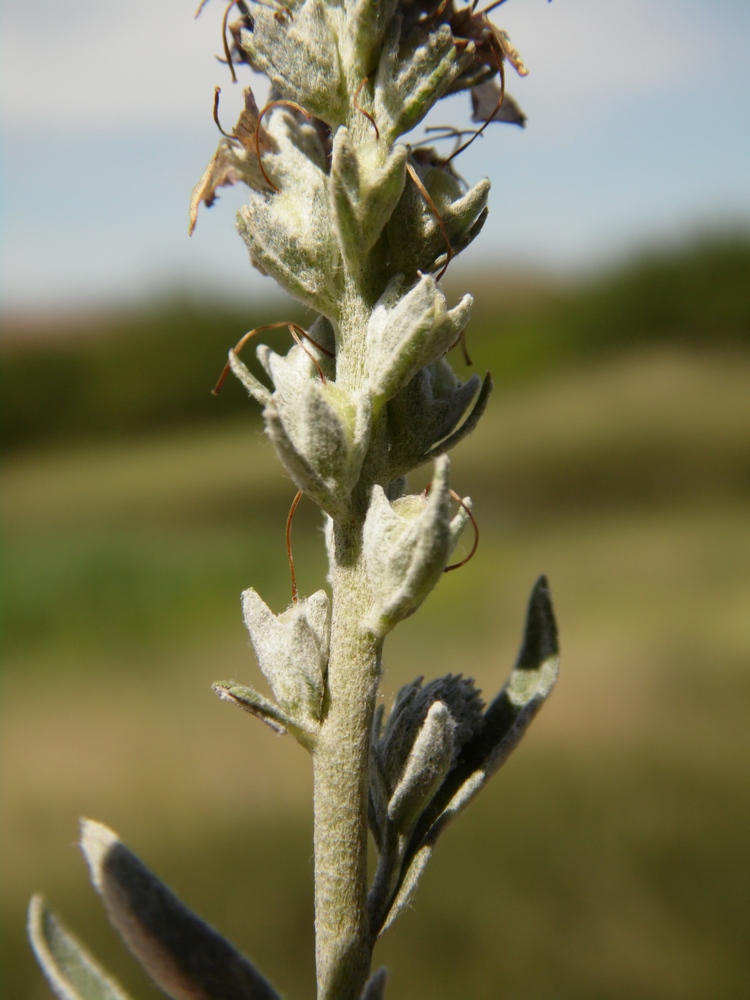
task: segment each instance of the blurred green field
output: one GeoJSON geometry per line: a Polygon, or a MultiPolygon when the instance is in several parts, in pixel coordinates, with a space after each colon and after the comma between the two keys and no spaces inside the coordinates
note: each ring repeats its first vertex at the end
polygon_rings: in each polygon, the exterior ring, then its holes
{"type": "MultiPolygon", "coordinates": [[[[471,565],[446,576],[420,613],[400,627],[386,645],[385,699],[412,677],[459,671],[473,675],[490,697],[502,682],[517,649],[527,594],[540,571],[550,576],[564,645],[561,682],[519,751],[442,841],[412,908],[383,940],[376,959],[392,968],[389,996],[423,1000],[731,1000],[748,995],[750,910],[750,726],[750,327],[727,320],[714,341],[679,332],[680,310],[653,307],[662,334],[640,335],[630,304],[633,335],[587,351],[563,346],[555,364],[507,326],[504,343],[479,326],[471,342],[478,369],[491,365],[500,385],[480,430],[454,454],[453,486],[473,498],[481,529],[481,548],[471,565]]],[[[259,683],[239,613],[239,591],[252,583],[277,611],[290,599],[282,531],[294,487],[278,470],[251,408],[230,403],[212,428],[202,415],[98,428],[18,435],[4,468],[3,884],[1,996],[29,1000],[50,996],[23,939],[24,910],[29,893],[40,890],[138,997],[157,996],[107,927],[74,844],[79,814],[106,821],[196,909],[248,952],[290,999],[313,995],[310,766],[303,751],[210,695],[210,681],[230,676],[259,683]]],[[[293,532],[300,586],[309,592],[324,583],[320,525],[311,505],[301,504],[293,532]]],[[[553,289],[511,309],[517,329],[531,329],[534,310],[574,310],[569,293],[553,289]]],[[[622,300],[593,307],[597,291],[574,307],[622,323],[622,300]]],[[[747,315],[747,270],[726,313],[747,315]]]]}
{"type": "MultiPolygon", "coordinates": [[[[271,302],[210,301],[183,294],[164,295],[163,300],[99,315],[0,316],[0,370],[3,404],[0,408],[0,434],[8,451],[55,443],[132,439],[168,429],[211,428],[249,413],[244,389],[229,379],[218,403],[208,392],[218,376],[229,348],[251,327],[282,319],[308,323],[310,314],[288,299],[271,302]]],[[[467,279],[447,274],[446,287],[452,300],[470,288],[476,299],[467,340],[479,364],[491,368],[500,387],[516,385],[637,345],[689,344],[703,351],[719,346],[750,349],[750,234],[740,233],[701,240],[670,251],[638,256],[615,271],[564,283],[533,275],[473,274],[467,279]]],[[[278,350],[288,349],[287,330],[265,331],[262,339],[278,350]]],[[[251,345],[244,352],[249,364],[255,364],[251,345]]]]}

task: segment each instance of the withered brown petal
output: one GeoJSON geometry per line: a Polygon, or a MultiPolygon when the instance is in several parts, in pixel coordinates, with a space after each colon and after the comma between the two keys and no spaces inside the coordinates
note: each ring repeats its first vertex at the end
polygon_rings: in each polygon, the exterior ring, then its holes
{"type": "Polygon", "coordinates": [[[518,51],[512,44],[508,35],[505,31],[489,24],[495,39],[503,55],[511,64],[520,76],[526,76],[529,72],[522,59],[518,51]]]}
{"type": "Polygon", "coordinates": [[[275,149],[275,145],[268,133],[259,123],[259,111],[251,87],[243,90],[244,105],[233,131],[233,137],[223,139],[191,196],[189,234],[192,235],[196,225],[199,206],[202,202],[209,208],[216,199],[216,188],[243,182],[257,190],[271,190],[261,173],[257,155],[275,149]]]}
{"type": "MultiPolygon", "coordinates": [[[[243,90],[244,107],[235,126],[233,134],[247,151],[255,150],[256,132],[259,127],[259,111],[251,88],[247,87],[243,90]]],[[[260,125],[259,145],[262,152],[272,149],[274,145],[267,132],[260,125]]]]}
{"type": "Polygon", "coordinates": [[[232,185],[242,179],[230,157],[231,147],[227,141],[222,141],[200,180],[191,193],[190,210],[189,235],[193,234],[197,221],[198,208],[202,201],[209,208],[216,199],[216,189],[221,186],[232,185]]]}
{"type": "Polygon", "coordinates": [[[496,80],[493,79],[471,88],[472,114],[472,122],[485,122],[489,120],[512,124],[525,127],[526,116],[520,108],[516,101],[506,92],[503,98],[502,104],[498,107],[501,93],[501,89],[496,80]]]}

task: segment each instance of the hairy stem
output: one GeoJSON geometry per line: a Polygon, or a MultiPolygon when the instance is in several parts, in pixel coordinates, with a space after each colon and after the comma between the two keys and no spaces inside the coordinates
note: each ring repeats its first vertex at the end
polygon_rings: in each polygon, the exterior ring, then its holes
{"type": "MultiPolygon", "coordinates": [[[[319,1000],[358,1000],[369,972],[374,940],[370,929],[367,906],[367,814],[371,725],[380,676],[383,641],[363,626],[372,601],[362,550],[362,531],[373,483],[381,479],[387,451],[383,420],[376,420],[360,480],[351,497],[349,520],[333,522],[329,550],[329,579],[332,595],[332,615],[325,716],[314,751],[314,823],[316,959],[319,1000]]],[[[365,379],[363,335],[370,310],[355,279],[347,274],[347,290],[342,307],[337,356],[337,383],[355,392],[365,379]]]]}
{"type": "Polygon", "coordinates": [[[337,526],[335,530],[336,565],[332,565],[333,613],[328,680],[328,708],[314,755],[315,877],[316,949],[319,1000],[357,1000],[368,974],[373,943],[366,912],[367,876],[367,805],[369,762],[369,735],[380,670],[381,642],[360,627],[369,601],[369,592],[362,569],[359,525],[337,526]]]}

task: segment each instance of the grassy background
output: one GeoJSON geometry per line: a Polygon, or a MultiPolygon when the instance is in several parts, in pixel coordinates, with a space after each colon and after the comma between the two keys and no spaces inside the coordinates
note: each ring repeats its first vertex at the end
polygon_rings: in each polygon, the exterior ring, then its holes
{"type": "MultiPolygon", "coordinates": [[[[474,498],[482,531],[480,551],[468,567],[445,578],[420,613],[398,629],[386,647],[385,699],[415,675],[462,671],[475,677],[490,697],[500,686],[517,650],[527,592],[540,571],[551,576],[565,654],[560,685],[520,751],[442,841],[409,913],[385,936],[376,959],[391,967],[389,996],[449,1000],[712,1000],[744,996],[750,977],[749,751],[750,667],[750,244],[740,238],[637,261],[616,274],[572,288],[530,281],[480,290],[469,343],[478,369],[492,368],[499,386],[483,424],[454,457],[454,486],[474,498]]],[[[218,402],[207,395],[227,347],[251,324],[280,316],[178,300],[150,310],[73,324],[66,337],[22,336],[17,324],[5,330],[4,608],[2,996],[38,1000],[49,995],[23,940],[24,909],[30,892],[40,890],[138,997],[157,996],[105,924],[74,844],[78,814],[111,824],[184,898],[250,954],[289,998],[313,995],[310,764],[302,750],[210,696],[210,681],[231,676],[256,684],[259,676],[240,621],[238,592],[252,583],[276,610],[289,601],[282,531],[294,486],[279,472],[253,409],[230,384],[218,402]]],[[[293,530],[302,591],[317,589],[325,577],[319,525],[312,505],[302,504],[293,530]]]]}

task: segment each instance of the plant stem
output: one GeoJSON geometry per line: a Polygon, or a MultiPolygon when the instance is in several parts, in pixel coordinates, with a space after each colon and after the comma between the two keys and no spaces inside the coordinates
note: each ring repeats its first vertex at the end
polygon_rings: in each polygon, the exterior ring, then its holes
{"type": "Polygon", "coordinates": [[[370,729],[380,671],[382,642],[360,627],[369,602],[369,590],[363,573],[359,523],[334,527],[336,560],[331,567],[333,611],[327,691],[327,712],[314,753],[315,881],[315,911],[318,1000],[357,1000],[369,972],[373,943],[367,916],[367,809],[370,729]]]}
{"type": "MultiPolygon", "coordinates": [[[[314,785],[315,921],[318,1000],[358,1000],[369,972],[374,941],[369,924],[367,904],[368,799],[371,726],[380,675],[383,642],[363,626],[372,601],[362,553],[362,531],[373,484],[382,480],[387,464],[387,442],[383,420],[376,418],[360,479],[351,495],[348,520],[334,522],[329,550],[332,615],[325,712],[313,757],[314,785]]],[[[367,276],[347,270],[337,332],[336,384],[355,394],[367,379],[365,334],[372,307],[365,290],[367,276]]],[[[369,123],[357,114],[351,124],[354,139],[360,141],[369,136],[369,123]]]]}

